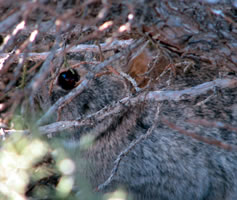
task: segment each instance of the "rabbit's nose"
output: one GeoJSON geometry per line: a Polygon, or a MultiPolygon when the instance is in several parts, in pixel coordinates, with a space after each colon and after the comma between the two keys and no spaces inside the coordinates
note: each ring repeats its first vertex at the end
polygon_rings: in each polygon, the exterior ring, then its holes
{"type": "Polygon", "coordinates": [[[80,79],[80,77],[77,72],[73,69],[70,69],[61,73],[60,74],[58,78],[58,81],[57,82],[60,87],[65,90],[70,90],[74,88],[74,86],[75,88],[77,83],[80,79]]]}

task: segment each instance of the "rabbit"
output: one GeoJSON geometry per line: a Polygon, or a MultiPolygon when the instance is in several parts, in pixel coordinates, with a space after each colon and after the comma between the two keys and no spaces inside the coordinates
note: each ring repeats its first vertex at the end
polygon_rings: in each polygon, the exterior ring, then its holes
{"type": "MultiPolygon", "coordinates": [[[[208,138],[217,140],[232,145],[237,145],[237,133],[213,127],[204,127],[184,122],[189,119],[203,118],[209,120],[223,121],[235,125],[237,121],[236,109],[237,99],[237,93],[235,89],[223,89],[221,98],[217,95],[209,102],[197,105],[197,103],[208,96],[202,95],[192,101],[185,100],[178,102],[167,101],[162,103],[158,121],[154,122],[155,115],[158,104],[154,101],[145,101],[137,105],[125,106],[117,113],[110,115],[99,121],[95,119],[93,123],[79,127],[75,127],[67,131],[55,134],[54,137],[60,138],[65,149],[69,151],[77,166],[75,177],[79,182],[82,175],[87,179],[94,190],[108,179],[114,166],[114,162],[120,153],[128,147],[133,141],[146,134],[149,128],[155,123],[154,128],[149,136],[135,145],[121,160],[117,170],[111,181],[101,192],[105,193],[114,191],[117,187],[123,187],[134,200],[205,200],[232,200],[237,199],[237,152],[211,145],[180,133],[161,122],[163,116],[185,130],[194,132],[208,138]],[[82,148],[82,139],[86,136],[92,136],[94,141],[86,148],[82,148]]],[[[61,110],[61,120],[68,120],[81,119],[115,103],[127,96],[127,89],[121,78],[112,74],[94,77],[85,89],[61,110]]],[[[45,111],[61,97],[67,94],[71,91],[63,89],[63,83],[58,82],[50,94],[42,91],[48,91],[48,85],[43,86],[37,97],[41,108],[45,111]]],[[[83,80],[80,70],[74,72],[83,80]]],[[[52,120],[57,120],[55,116],[52,120]]]]}

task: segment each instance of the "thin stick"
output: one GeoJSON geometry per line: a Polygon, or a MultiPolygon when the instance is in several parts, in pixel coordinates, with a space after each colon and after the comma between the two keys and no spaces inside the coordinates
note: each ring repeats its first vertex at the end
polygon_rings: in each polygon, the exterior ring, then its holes
{"type": "Polygon", "coordinates": [[[157,125],[158,120],[160,112],[161,104],[157,106],[157,108],[154,121],[151,127],[147,130],[146,134],[142,135],[138,138],[130,143],[128,147],[120,153],[114,163],[114,166],[112,170],[111,171],[109,178],[103,183],[98,186],[97,189],[99,191],[103,190],[104,188],[110,184],[117,171],[118,171],[119,165],[123,158],[138,144],[142,141],[148,138],[152,133],[154,129],[157,125]]]}
{"type": "MultiPolygon", "coordinates": [[[[221,88],[231,88],[237,86],[237,79],[218,79],[213,81],[201,84],[184,90],[176,91],[154,91],[139,95],[139,96],[131,98],[132,97],[126,97],[122,99],[118,102],[110,106],[104,108],[95,113],[91,114],[87,116],[83,119],[77,119],[73,121],[67,122],[69,121],[62,121],[50,124],[41,129],[41,134],[48,134],[65,130],[69,128],[82,126],[86,124],[91,124],[92,120],[96,119],[97,121],[101,121],[107,117],[115,114],[121,112],[124,107],[128,107],[136,105],[138,103],[145,101],[154,101],[161,102],[165,100],[169,100],[176,101],[185,100],[193,98],[205,93],[211,90],[217,86],[221,88]]],[[[60,100],[64,102],[64,99],[60,100]]],[[[57,105],[54,106],[57,107],[57,105]]]]}
{"type": "Polygon", "coordinates": [[[97,73],[114,61],[122,58],[122,56],[126,55],[128,51],[132,51],[131,50],[136,48],[144,42],[144,40],[142,39],[135,42],[131,45],[130,44],[129,48],[121,52],[116,54],[103,62],[99,64],[95,67],[93,71],[87,73],[85,80],[82,81],[80,85],[79,85],[75,88],[69,93],[65,96],[60,98],[54,105],[49,108],[49,109],[42,118],[37,121],[37,125],[41,125],[46,122],[50,118],[52,114],[56,112],[59,107],[65,103],[63,102],[70,102],[72,98],[76,97],[78,95],[87,87],[88,87],[88,83],[95,77],[96,73],[97,73]]]}
{"type": "MultiPolygon", "coordinates": [[[[111,43],[110,44],[104,43],[100,44],[102,52],[103,51],[108,51],[108,50],[124,48],[128,46],[132,43],[133,40],[129,39],[131,40],[115,40],[111,43]]],[[[86,52],[84,51],[91,52],[99,52],[99,49],[97,45],[93,45],[82,44],[75,46],[74,46],[67,51],[68,53],[81,52],[86,52]]],[[[27,60],[38,61],[44,60],[48,57],[47,56],[51,54],[51,51],[49,52],[33,53],[35,52],[28,53],[27,60]]],[[[3,53],[1,54],[0,55],[0,60],[10,55],[10,53],[3,53]]],[[[63,48],[58,48],[56,51],[56,55],[63,51],[65,49],[63,48]]],[[[24,55],[25,54],[21,53],[14,59],[18,59],[17,60],[23,57],[24,55]]]]}
{"type": "Polygon", "coordinates": [[[218,147],[226,150],[229,151],[237,150],[237,146],[224,143],[218,140],[212,139],[205,137],[202,136],[197,134],[198,133],[188,131],[179,127],[173,123],[169,121],[166,119],[162,119],[162,122],[172,129],[177,131],[182,134],[190,137],[197,140],[210,145],[216,146],[218,147]]]}

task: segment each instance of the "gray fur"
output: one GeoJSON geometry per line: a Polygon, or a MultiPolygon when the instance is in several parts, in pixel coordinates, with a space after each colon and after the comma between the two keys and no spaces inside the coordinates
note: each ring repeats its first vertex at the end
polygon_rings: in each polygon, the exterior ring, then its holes
{"type": "MultiPolygon", "coordinates": [[[[181,134],[169,128],[160,121],[159,121],[151,136],[138,144],[123,158],[115,175],[112,182],[105,190],[105,192],[113,190],[119,186],[125,187],[127,191],[133,195],[133,199],[138,200],[185,200],[232,200],[237,199],[237,153],[225,150],[218,147],[203,143],[192,138],[181,134]]],[[[146,133],[147,129],[152,126],[157,103],[151,102],[124,109],[121,113],[107,118],[103,121],[97,124],[72,130],[65,139],[65,133],[62,134],[65,146],[73,152],[73,156],[76,161],[82,159],[86,160],[86,164],[84,165],[78,161],[78,174],[84,174],[94,188],[101,184],[109,177],[115,161],[120,152],[124,150],[133,140],[146,133]],[[92,146],[79,152],[79,142],[82,136],[87,134],[97,135],[92,146]],[[69,141],[74,141],[75,146],[69,141]]],[[[205,105],[195,106],[198,100],[178,102],[180,103],[169,102],[165,102],[161,109],[161,117],[165,117],[179,126],[189,131],[193,131],[206,137],[219,140],[228,144],[237,144],[236,133],[223,129],[219,129],[210,127],[204,128],[200,126],[192,125],[185,123],[186,119],[204,118],[209,120],[224,121],[236,126],[237,120],[236,113],[237,93],[235,90],[225,90],[222,97],[217,96],[211,101],[205,105]]],[[[62,112],[62,120],[69,120],[95,112],[112,103],[124,97],[125,93],[122,82],[111,76],[103,76],[93,81],[89,88],[67,105],[62,112]]],[[[64,91],[55,89],[50,97],[44,97],[42,104],[46,105],[45,102],[52,104],[61,96],[67,93],[64,91]]],[[[200,99],[205,98],[204,94],[200,99]]]]}

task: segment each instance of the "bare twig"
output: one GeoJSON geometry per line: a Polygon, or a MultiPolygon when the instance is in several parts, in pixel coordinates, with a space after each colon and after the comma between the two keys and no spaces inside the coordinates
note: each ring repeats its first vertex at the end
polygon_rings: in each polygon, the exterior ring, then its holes
{"type": "Polygon", "coordinates": [[[47,57],[47,58],[44,62],[39,72],[32,80],[28,87],[29,89],[33,89],[33,91],[36,91],[39,86],[44,79],[47,73],[50,70],[49,65],[50,67],[50,63],[53,59],[56,53],[57,48],[58,49],[60,41],[60,35],[59,33],[55,43],[54,47],[53,47],[51,52],[50,53],[47,57]]]}
{"type": "Polygon", "coordinates": [[[128,74],[121,71],[119,71],[119,74],[131,83],[136,92],[139,92],[141,89],[137,86],[137,82],[128,74]]]}
{"type": "MultiPolygon", "coordinates": [[[[115,40],[111,43],[110,44],[104,43],[100,44],[101,50],[104,51],[108,51],[108,50],[124,48],[130,45],[130,43],[131,45],[133,40],[129,39],[131,40],[115,40]]],[[[98,45],[94,45],[80,44],[81,45],[74,46],[67,51],[67,52],[71,53],[78,52],[86,52],[84,51],[93,52],[99,52],[99,50],[98,45]]],[[[44,60],[46,59],[49,54],[50,56],[51,50],[50,52],[46,52],[36,53],[33,52],[28,54],[27,59],[30,60],[35,61],[44,60]]],[[[0,54],[0,60],[5,58],[11,54],[9,53],[4,53],[0,54]]],[[[59,48],[56,50],[56,54],[57,54],[63,51],[65,49],[63,48],[59,48]]],[[[14,59],[19,59],[25,55],[22,52],[19,56],[14,59]]]]}
{"type": "Polygon", "coordinates": [[[21,11],[17,11],[19,12],[16,12],[0,23],[0,28],[1,26],[0,33],[2,33],[6,31],[11,27],[17,23],[20,18],[21,14],[21,11]]]}
{"type": "Polygon", "coordinates": [[[166,124],[166,125],[172,129],[177,131],[182,134],[187,136],[192,137],[192,138],[205,143],[208,144],[213,145],[226,150],[230,151],[237,150],[237,146],[224,143],[220,141],[213,139],[208,138],[197,134],[198,133],[191,132],[181,128],[173,123],[165,119],[162,119],[162,122],[166,124]]]}
{"type": "Polygon", "coordinates": [[[161,104],[157,106],[157,110],[156,112],[154,121],[151,127],[147,130],[146,134],[142,135],[138,138],[130,143],[126,149],[121,152],[120,153],[114,163],[114,166],[112,170],[108,179],[103,183],[98,186],[97,189],[99,191],[103,190],[104,188],[110,184],[117,171],[118,171],[119,165],[123,158],[124,157],[138,144],[142,141],[148,138],[152,133],[154,129],[157,125],[158,120],[161,106],[163,105],[161,104]]]}
{"type": "Polygon", "coordinates": [[[114,61],[122,58],[122,56],[127,54],[127,51],[129,51],[136,48],[144,42],[144,40],[142,39],[130,45],[128,49],[116,54],[103,62],[97,65],[93,70],[93,73],[92,71],[87,73],[85,80],[82,81],[80,85],[79,85],[75,88],[68,94],[66,96],[62,97],[52,106],[50,108],[45,114],[42,118],[37,121],[37,125],[41,125],[46,122],[55,111],[65,102],[70,102],[72,98],[76,97],[78,95],[87,87],[89,82],[93,79],[96,74],[97,73],[112,62],[114,61]]]}
{"type": "MultiPolygon", "coordinates": [[[[235,79],[217,79],[213,81],[208,82],[186,89],[178,91],[159,91],[149,92],[146,96],[146,100],[157,100],[161,101],[166,100],[179,101],[184,99],[188,99],[204,94],[209,91],[214,89],[215,87],[224,88],[232,88],[237,87],[237,79],[233,78],[235,79]]],[[[137,101],[139,99],[134,98],[133,101],[137,101]]]]}
{"type": "MultiPolygon", "coordinates": [[[[74,127],[79,127],[83,125],[90,124],[93,118],[97,120],[97,121],[101,121],[107,117],[115,114],[121,112],[125,105],[127,107],[133,106],[140,102],[147,101],[154,101],[161,102],[165,100],[171,100],[176,101],[185,100],[204,94],[210,90],[217,86],[221,88],[225,88],[236,87],[237,79],[217,79],[217,80],[205,83],[188,89],[177,91],[154,91],[139,95],[139,96],[131,98],[132,97],[126,97],[122,99],[118,102],[113,105],[104,108],[97,112],[87,116],[83,119],[77,119],[74,121],[64,121],[58,122],[48,125],[41,129],[42,134],[48,134],[65,130],[66,129],[74,127]]],[[[37,122],[40,124],[42,121],[37,122]]],[[[45,120],[42,117],[41,120],[45,120]]],[[[61,100],[64,101],[64,99],[61,100]]],[[[56,106],[58,105],[53,105],[56,106]]]]}
{"type": "Polygon", "coordinates": [[[10,82],[8,84],[5,89],[5,92],[8,92],[14,85],[17,81],[17,80],[21,73],[22,68],[26,59],[28,54],[27,51],[28,51],[32,48],[32,45],[35,41],[36,36],[37,38],[38,31],[36,30],[34,31],[33,31],[29,37],[21,46],[21,48],[18,48],[22,51],[26,49],[28,50],[25,52],[24,52],[22,57],[19,61],[17,65],[16,69],[14,73],[14,79],[10,82]]]}
{"type": "Polygon", "coordinates": [[[120,113],[124,108],[121,103],[117,103],[116,105],[109,106],[102,109],[97,112],[94,113],[89,115],[82,119],[80,118],[77,119],[72,121],[61,121],[49,124],[50,125],[40,126],[39,129],[42,134],[46,134],[46,135],[58,132],[74,127],[81,127],[81,126],[93,124],[95,121],[98,122],[99,122],[105,119],[106,117],[114,115],[120,113]]]}
{"type": "MultiPolygon", "coordinates": [[[[62,131],[74,127],[79,127],[85,125],[91,124],[94,120],[101,121],[107,117],[115,114],[121,112],[124,106],[133,106],[140,102],[145,101],[156,101],[161,102],[165,100],[170,100],[177,101],[189,99],[205,93],[217,86],[221,88],[225,88],[236,87],[237,81],[236,79],[217,79],[217,80],[209,82],[187,89],[179,91],[155,91],[147,93],[145,97],[143,94],[133,98],[125,97],[115,104],[104,108],[97,112],[89,115],[82,119],[77,119],[73,121],[62,121],[39,127],[40,132],[43,134],[49,134],[62,131]]],[[[202,125],[208,125],[213,126],[220,128],[226,128],[233,131],[237,131],[236,128],[231,128],[224,124],[216,122],[214,123],[207,123],[199,120],[196,122],[202,125]]],[[[88,82],[88,81],[83,82],[81,86],[76,90],[80,90],[84,88],[88,82]]],[[[49,116],[45,114],[43,118],[38,121],[38,124],[40,124],[49,116]]],[[[64,97],[52,108],[54,109],[62,102],[66,99],[64,97]]],[[[23,130],[24,132],[29,130],[23,130]]],[[[197,121],[192,121],[195,122],[197,121]]]]}
{"type": "Polygon", "coordinates": [[[187,120],[188,123],[197,124],[195,125],[200,125],[208,127],[210,127],[223,128],[228,130],[233,131],[237,133],[237,127],[231,126],[233,125],[228,124],[218,121],[208,121],[204,119],[195,119],[197,120],[191,119],[193,120],[187,120]]]}
{"type": "Polygon", "coordinates": [[[11,129],[9,130],[4,130],[5,134],[7,135],[18,134],[22,134],[27,135],[25,134],[30,134],[30,130],[19,130],[11,129]]]}

